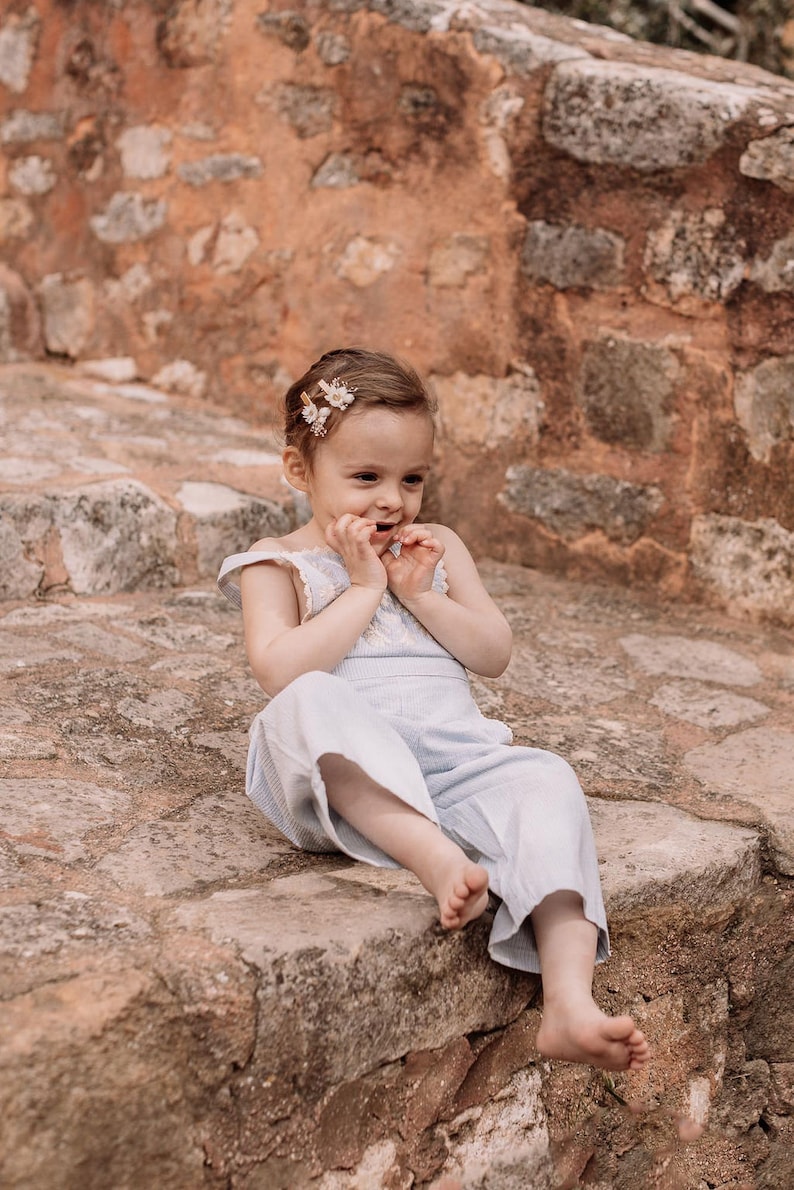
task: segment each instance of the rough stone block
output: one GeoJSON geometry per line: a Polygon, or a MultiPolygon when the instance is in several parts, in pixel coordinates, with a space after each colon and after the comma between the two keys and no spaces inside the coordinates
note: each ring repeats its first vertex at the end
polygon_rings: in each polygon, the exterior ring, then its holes
{"type": "MultiPolygon", "coordinates": [[[[514,648],[509,666],[498,682],[498,686],[521,692],[532,691],[533,697],[542,698],[556,707],[582,709],[608,703],[625,696],[634,686],[633,680],[621,673],[612,657],[581,655],[590,652],[590,641],[586,635],[574,641],[569,640],[564,643],[570,648],[573,644],[578,657],[561,656],[558,650],[540,650],[519,644],[514,648]]],[[[610,741],[610,749],[613,757],[619,752],[616,742],[610,741]]],[[[563,642],[559,637],[555,644],[562,646],[563,642]]]]}
{"type": "Polygon", "coordinates": [[[10,240],[28,238],[34,224],[34,217],[30,206],[21,199],[3,198],[0,201],[0,244],[10,240]]]}
{"type": "Polygon", "coordinates": [[[62,119],[59,114],[44,112],[33,112],[23,109],[15,109],[0,123],[0,143],[6,144],[23,143],[41,140],[62,140],[64,135],[62,119]]]}
{"type": "Polygon", "coordinates": [[[709,729],[736,727],[763,717],[770,713],[770,708],[754,699],[744,697],[710,686],[703,682],[680,681],[667,683],[660,687],[649,701],[667,714],[684,721],[709,729]]]}
{"type": "Polygon", "coordinates": [[[150,924],[126,906],[103,897],[94,897],[79,891],[69,889],[9,904],[0,909],[0,975],[4,1001],[28,992],[45,981],[77,976],[87,966],[106,955],[108,949],[117,944],[125,948],[129,943],[151,937],[150,924]]]}
{"type": "Polygon", "coordinates": [[[688,905],[694,912],[722,900],[746,896],[758,882],[760,871],[759,839],[756,832],[720,822],[707,822],[662,803],[602,800],[589,798],[588,802],[599,858],[601,879],[608,914],[637,913],[640,908],[675,903],[688,905]]]}
{"type": "MultiPolygon", "coordinates": [[[[397,1146],[392,1139],[379,1141],[367,1147],[352,1173],[343,1173],[330,1170],[324,1173],[317,1184],[317,1190],[350,1190],[350,1186],[361,1187],[387,1187],[391,1190],[409,1190],[414,1180],[413,1175],[405,1169],[398,1157],[397,1146]]],[[[266,1190],[267,1184],[273,1185],[271,1173],[265,1182],[261,1182],[261,1190],[266,1190]]],[[[294,1175],[291,1180],[292,1185],[296,1184],[294,1175]]],[[[282,1185],[290,1184],[282,1181],[282,1185]]]]}
{"type": "Polygon", "coordinates": [[[472,376],[458,372],[450,376],[432,376],[432,382],[438,398],[444,438],[460,446],[502,445],[517,440],[523,443],[537,443],[544,418],[544,405],[538,380],[533,370],[528,367],[501,378],[482,375],[472,376]]]}
{"type": "Polygon", "coordinates": [[[129,809],[130,795],[119,790],[102,788],[94,784],[67,779],[10,778],[0,781],[0,805],[2,809],[2,826],[0,837],[9,841],[18,854],[39,856],[69,862],[87,857],[90,853],[84,840],[86,835],[95,827],[109,824],[129,809]]]}
{"type": "Polygon", "coordinates": [[[176,517],[172,509],[144,485],[136,481],[112,480],[74,489],[59,495],[55,508],[55,522],[59,530],[64,562],[72,589],[79,594],[110,594],[125,590],[173,585],[177,581],[176,552],[176,517]]]}
{"type": "Polygon", "coordinates": [[[172,733],[196,713],[196,704],[194,699],[178,689],[169,688],[148,693],[145,698],[123,697],[117,702],[117,712],[136,728],[142,728],[150,732],[158,731],[172,733]]]}
{"type": "Polygon", "coordinates": [[[94,330],[96,318],[96,299],[93,281],[84,277],[71,279],[63,274],[50,274],[43,278],[40,288],[43,312],[43,325],[46,347],[50,352],[77,358],[90,340],[94,330]]]}
{"type": "MultiPolygon", "coordinates": [[[[15,599],[26,598],[36,593],[44,573],[44,565],[27,557],[24,543],[16,526],[4,518],[0,523],[0,597],[4,599],[15,599]]],[[[3,512],[7,511],[7,503],[3,500],[3,512]]]]}
{"type": "Polygon", "coordinates": [[[439,933],[435,903],[428,895],[391,891],[388,897],[374,898],[355,883],[313,873],[276,879],[265,889],[227,890],[200,901],[185,903],[174,911],[174,922],[188,928],[206,930],[217,943],[234,943],[244,960],[260,971],[260,1031],[257,1058],[267,1072],[292,1079],[297,1089],[307,1094],[338,1082],[354,1080],[378,1064],[419,1048],[437,1049],[464,1033],[491,1028],[519,1010],[535,981],[492,964],[482,943],[491,923],[487,916],[460,933],[439,933]],[[421,997],[410,990],[422,987],[421,997]],[[359,912],[363,898],[367,912],[359,912]]]}
{"type": "Polygon", "coordinates": [[[358,184],[360,180],[358,169],[354,156],[348,153],[331,153],[322,163],[316,171],[311,180],[311,187],[318,188],[344,189],[358,184]]]}
{"type": "Polygon", "coordinates": [[[257,15],[256,22],[256,28],[264,34],[277,37],[287,47],[299,53],[307,48],[311,40],[311,30],[309,22],[301,13],[289,10],[280,12],[264,12],[257,15]]]}
{"type": "Polygon", "coordinates": [[[732,734],[719,743],[703,745],[688,752],[685,757],[685,766],[717,794],[728,794],[755,807],[762,821],[769,825],[771,851],[782,873],[794,876],[794,821],[791,810],[794,799],[794,733],[772,727],[756,727],[732,734]]]}
{"type": "Polygon", "coordinates": [[[349,59],[352,47],[349,38],[343,34],[335,33],[329,30],[319,31],[315,38],[315,44],[318,55],[325,65],[331,67],[341,65],[349,59]]]}
{"type": "Polygon", "coordinates": [[[0,546],[7,564],[0,573],[0,588],[7,592],[5,598],[22,598],[35,593],[46,574],[48,547],[52,540],[54,511],[51,499],[45,495],[29,494],[0,496],[2,519],[0,523],[0,546]]]}
{"type": "Polygon", "coordinates": [[[794,435],[794,355],[768,359],[750,371],[739,373],[736,379],[734,403],[737,419],[747,435],[748,446],[754,459],[767,463],[774,448],[791,440],[794,435]]]}
{"type": "Polygon", "coordinates": [[[465,285],[468,278],[474,274],[482,273],[486,270],[490,249],[489,237],[459,233],[455,233],[443,242],[435,245],[430,254],[428,262],[428,281],[433,286],[441,288],[459,288],[465,285]]]}
{"type": "Polygon", "coordinates": [[[22,194],[40,196],[48,193],[56,186],[57,179],[52,162],[48,159],[35,155],[29,157],[17,158],[9,170],[9,179],[13,187],[22,194]]]}
{"type": "Polygon", "coordinates": [[[179,0],[168,9],[158,31],[158,47],[168,65],[177,68],[187,68],[205,65],[215,61],[220,51],[231,20],[233,5],[232,0],[179,0]]]}
{"type": "Polygon", "coordinates": [[[405,1109],[405,1125],[410,1134],[419,1134],[439,1120],[452,1115],[456,1095],[474,1060],[474,1055],[467,1038],[461,1037],[453,1040],[439,1050],[409,1053],[405,1060],[404,1077],[410,1088],[405,1109]]]}
{"type": "Polygon", "coordinates": [[[375,283],[382,275],[392,270],[400,255],[400,249],[397,243],[390,240],[359,235],[350,240],[334,266],[337,274],[358,288],[366,288],[375,283]]]}
{"type": "Polygon", "coordinates": [[[167,173],[170,163],[173,134],[167,127],[156,125],[139,125],[127,129],[119,136],[116,143],[121,155],[122,169],[125,176],[140,179],[154,179],[162,177],[167,173]]]}
{"type": "Polygon", "coordinates": [[[0,760],[40,760],[55,759],[58,754],[56,746],[51,739],[36,737],[24,734],[17,728],[14,732],[0,730],[0,760]]]}
{"type": "Polygon", "coordinates": [[[539,1021],[537,1011],[524,1013],[488,1043],[477,1055],[456,1095],[453,1114],[457,1115],[492,1098],[494,1094],[502,1090],[516,1073],[529,1067],[538,1055],[535,1043],[539,1021]]]}
{"type": "MultiPolygon", "coordinates": [[[[128,957],[126,970],[82,974],[37,988],[4,1004],[0,1027],[0,1104],[6,1140],[0,1155],[0,1180],[5,1186],[46,1186],[51,1190],[69,1190],[76,1178],[86,1184],[96,1183],[99,1170],[111,1184],[133,1186],[153,1180],[164,1186],[202,1185],[207,1160],[196,1119],[196,1103],[205,1088],[211,1093],[228,1074],[229,1062],[218,1062],[204,1041],[212,1016],[185,1015],[169,989],[173,973],[153,973],[151,953],[128,957]],[[70,1140],[79,1136],[79,1153],[70,1140]],[[23,1139],[35,1134],[35,1146],[23,1139]]],[[[226,995],[226,1018],[232,1016],[231,996],[226,995]]],[[[244,1063],[246,1051],[238,1049],[234,1058],[244,1063]]]]}
{"type": "Polygon", "coordinates": [[[735,517],[710,514],[693,518],[691,537],[691,555],[693,570],[697,578],[725,604],[731,608],[779,619],[783,624],[794,625],[794,533],[785,529],[774,519],[765,517],[751,523],[735,517]]]}
{"type": "Polygon", "coordinates": [[[592,229],[574,225],[557,225],[538,220],[529,223],[521,260],[522,273],[532,281],[548,281],[558,289],[581,288],[607,289],[620,284],[623,271],[624,239],[603,229],[592,229]]]}
{"type": "Polygon", "coordinates": [[[227,275],[239,272],[257,248],[260,242],[258,232],[237,212],[230,212],[223,217],[217,231],[211,262],[213,270],[220,275],[227,275]]]}
{"type": "Polygon", "coordinates": [[[794,128],[784,127],[763,138],[750,141],[740,159],[739,168],[741,173],[749,177],[770,182],[787,193],[794,193],[794,128]]]}
{"type": "Polygon", "coordinates": [[[751,279],[767,293],[786,292],[794,290],[794,234],[790,234],[774,242],[769,256],[765,258],[757,257],[752,263],[749,274],[751,279]]]}
{"type": "Polygon", "coordinates": [[[80,372],[84,374],[106,382],[110,384],[123,384],[135,381],[138,375],[138,369],[134,358],[127,356],[90,360],[82,360],[78,366],[80,372]]]}
{"type": "Polygon", "coordinates": [[[141,194],[133,192],[116,192],[103,213],[91,217],[89,223],[96,237],[106,243],[117,244],[142,240],[153,234],[165,225],[167,210],[167,202],[159,199],[145,199],[141,194]]]}
{"type": "Polygon", "coordinates": [[[473,30],[473,41],[476,49],[481,53],[493,56],[513,75],[528,77],[545,66],[573,59],[588,58],[587,52],[578,47],[554,40],[530,29],[518,19],[506,21],[504,25],[494,24],[480,24],[473,30]]]}
{"type": "Polygon", "coordinates": [[[630,657],[635,666],[650,675],[660,675],[740,687],[752,687],[762,682],[762,674],[755,661],[717,642],[670,634],[649,636],[638,632],[620,638],[620,644],[630,657]]]}
{"type": "Polygon", "coordinates": [[[283,508],[272,501],[257,498],[220,484],[190,482],[182,485],[176,497],[192,518],[197,547],[197,563],[200,576],[214,577],[224,556],[249,548],[252,541],[267,536],[282,536],[290,530],[289,519],[283,508]]]}
{"type": "Polygon", "coordinates": [[[679,367],[676,356],[666,348],[653,344],[606,335],[585,345],[578,385],[577,397],[591,430],[599,439],[610,444],[656,452],[663,450],[667,444],[670,430],[669,411],[679,367]]]}
{"type": "Polygon", "coordinates": [[[511,152],[508,143],[508,134],[525,105],[525,97],[509,84],[503,84],[498,87],[481,103],[478,114],[484,145],[490,168],[496,177],[506,180],[510,177],[512,170],[511,152]]]}
{"type": "Polygon", "coordinates": [[[629,545],[642,535],[664,502],[663,494],[655,487],[646,487],[603,475],[581,475],[561,469],[546,469],[519,464],[509,468],[506,474],[507,485],[499,495],[498,500],[512,512],[537,519],[553,532],[568,541],[574,541],[593,530],[600,529],[610,540],[629,545]]]}
{"type": "Polygon", "coordinates": [[[331,89],[308,85],[284,83],[272,91],[267,89],[259,93],[256,98],[257,103],[273,106],[278,115],[291,126],[299,138],[308,139],[326,132],[332,128],[337,99],[335,93],[331,89]]]}
{"type": "Polygon", "coordinates": [[[649,233],[644,258],[646,274],[662,286],[667,301],[673,305],[683,303],[686,312],[686,298],[714,302],[725,301],[742,283],[746,270],[745,256],[746,244],[727,223],[724,211],[718,208],[708,208],[694,213],[674,211],[665,223],[649,233]]]}
{"type": "Polygon", "coordinates": [[[0,82],[12,92],[20,94],[26,90],[35,55],[40,26],[40,18],[36,8],[32,5],[23,12],[9,12],[0,28],[0,82]]]}
{"type": "Polygon", "coordinates": [[[468,1187],[472,1178],[474,1185],[508,1187],[514,1184],[508,1177],[510,1167],[521,1176],[520,1184],[538,1190],[550,1190],[557,1182],[549,1179],[549,1137],[546,1113],[541,1096],[541,1073],[535,1066],[514,1073],[509,1081],[488,1103],[470,1108],[453,1119],[445,1130],[451,1155],[444,1168],[444,1174],[461,1176],[468,1187]],[[484,1179],[477,1182],[477,1173],[484,1179]],[[487,1171],[493,1172],[493,1182],[487,1171]],[[517,1145],[517,1137],[524,1139],[517,1145]]]}
{"type": "MultiPolygon", "coordinates": [[[[269,825],[261,814],[240,791],[229,790],[223,793],[202,795],[177,815],[133,828],[120,847],[104,856],[96,867],[123,887],[151,896],[169,895],[176,892],[195,891],[209,883],[231,880],[266,870],[294,850],[292,846],[269,825]]],[[[151,728],[165,726],[159,715],[156,720],[145,725],[151,728]]]]}
{"type": "MultiPolygon", "coordinates": [[[[418,33],[427,33],[435,26],[443,25],[445,5],[437,0],[377,0],[362,0],[370,10],[381,14],[388,19],[418,33]]],[[[357,7],[360,0],[340,0],[344,4],[353,4],[357,7]]]]}
{"type": "Polygon", "coordinates": [[[206,373],[200,370],[188,360],[175,360],[163,366],[151,379],[154,385],[167,391],[200,399],[206,391],[207,378],[206,373]]]}
{"type": "Polygon", "coordinates": [[[263,171],[262,163],[260,157],[236,153],[230,154],[214,154],[195,162],[184,162],[178,166],[177,173],[182,180],[195,187],[201,187],[216,181],[228,183],[240,180],[260,177],[263,171]]]}
{"type": "Polygon", "coordinates": [[[681,168],[706,160],[723,144],[731,125],[747,111],[755,96],[751,88],[696,78],[681,72],[610,60],[596,60],[589,58],[558,64],[547,86],[544,101],[543,134],[546,142],[585,163],[614,164],[644,172],[681,168]]]}
{"type": "Polygon", "coordinates": [[[333,1089],[323,1104],[319,1114],[317,1146],[322,1167],[329,1170],[341,1167],[349,1170],[360,1162],[364,1151],[371,1100],[376,1089],[370,1080],[361,1079],[343,1084],[333,1089]]]}
{"type": "Polygon", "coordinates": [[[18,274],[0,263],[0,362],[14,362],[25,359],[37,354],[41,345],[41,330],[37,306],[26,284],[18,274]]]}
{"type": "Polygon", "coordinates": [[[23,671],[54,664],[73,665],[81,660],[81,652],[67,644],[58,642],[55,638],[44,633],[37,637],[9,631],[7,626],[9,617],[5,616],[3,639],[0,643],[0,671],[21,676],[23,671]]]}

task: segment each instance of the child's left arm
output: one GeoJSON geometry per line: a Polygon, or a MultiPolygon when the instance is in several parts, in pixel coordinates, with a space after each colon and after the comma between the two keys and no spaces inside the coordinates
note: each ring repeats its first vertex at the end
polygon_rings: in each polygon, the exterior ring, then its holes
{"type": "Polygon", "coordinates": [[[505,670],[510,659],[512,632],[505,618],[485,589],[470,553],[456,533],[447,527],[438,525],[414,525],[402,532],[400,556],[391,556],[387,564],[388,583],[391,590],[443,647],[447,649],[467,669],[482,676],[497,677],[505,670]],[[432,589],[433,571],[443,555],[449,588],[446,595],[432,589]]]}

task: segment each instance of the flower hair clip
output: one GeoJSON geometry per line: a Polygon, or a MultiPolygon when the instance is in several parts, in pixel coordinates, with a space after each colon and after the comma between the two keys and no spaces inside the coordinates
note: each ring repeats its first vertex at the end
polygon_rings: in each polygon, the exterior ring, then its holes
{"type": "Polygon", "coordinates": [[[305,391],[300,394],[304,407],[302,411],[302,416],[311,428],[311,432],[318,436],[325,436],[327,432],[326,422],[333,408],[343,411],[355,400],[355,388],[347,386],[336,377],[329,383],[321,379],[318,384],[327,403],[327,407],[320,408],[309,396],[305,391]]]}
{"type": "Polygon", "coordinates": [[[354,395],[356,388],[347,386],[336,377],[330,384],[321,379],[317,382],[322,390],[329,405],[342,410],[346,409],[355,399],[354,395]]]}

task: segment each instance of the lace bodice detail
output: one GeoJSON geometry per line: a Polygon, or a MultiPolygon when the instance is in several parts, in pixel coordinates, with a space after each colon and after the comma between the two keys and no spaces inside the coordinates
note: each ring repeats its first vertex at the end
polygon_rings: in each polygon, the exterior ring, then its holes
{"type": "MultiPolygon", "coordinates": [[[[224,561],[218,579],[218,587],[238,608],[241,604],[239,588],[230,577],[233,571],[247,565],[264,561],[273,561],[281,565],[295,567],[300,576],[306,599],[305,621],[318,614],[351,585],[342,557],[326,546],[302,551],[253,551],[231,556],[224,561]]],[[[349,653],[348,657],[447,657],[451,656],[403,605],[391,591],[387,589],[370,623],[349,653]]],[[[433,580],[433,589],[445,594],[448,587],[443,562],[438,562],[433,580]]]]}

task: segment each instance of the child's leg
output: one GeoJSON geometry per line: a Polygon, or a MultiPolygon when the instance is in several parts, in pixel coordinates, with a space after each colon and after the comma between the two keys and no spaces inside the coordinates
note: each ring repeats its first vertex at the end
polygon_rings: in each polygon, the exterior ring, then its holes
{"type": "Polygon", "coordinates": [[[447,928],[459,928],[482,914],[487,904],[487,872],[476,864],[430,820],[368,777],[359,766],[338,754],[325,754],[318,761],[330,806],[353,827],[397,862],[414,873],[423,885],[438,901],[441,924],[447,928]]]}
{"type": "Polygon", "coordinates": [[[598,928],[584,917],[582,899],[576,892],[561,891],[545,898],[530,914],[541,964],[543,988],[543,1017],[537,1040],[538,1049],[546,1057],[595,1065],[610,1070],[638,1069],[648,1061],[651,1052],[647,1041],[630,1016],[610,1017],[599,1009],[592,997],[592,985],[598,928]]]}

